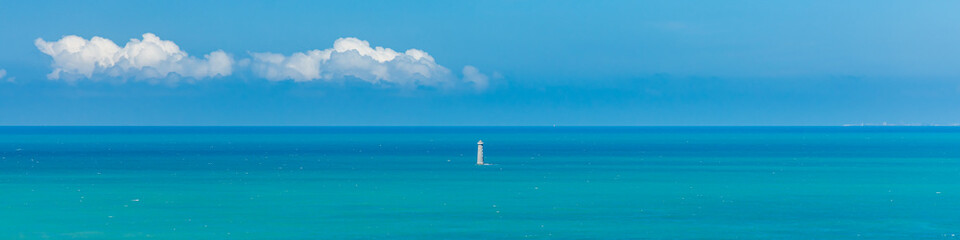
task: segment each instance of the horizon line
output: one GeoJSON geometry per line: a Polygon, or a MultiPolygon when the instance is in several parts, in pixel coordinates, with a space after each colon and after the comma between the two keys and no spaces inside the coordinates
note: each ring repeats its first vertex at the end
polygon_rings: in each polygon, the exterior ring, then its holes
{"type": "Polygon", "coordinates": [[[879,125],[844,124],[840,125],[0,125],[0,127],[541,127],[545,128],[556,127],[560,128],[563,127],[960,127],[960,124],[955,124],[943,125],[939,124],[921,125],[895,125],[891,124],[885,125],[879,125]]]}

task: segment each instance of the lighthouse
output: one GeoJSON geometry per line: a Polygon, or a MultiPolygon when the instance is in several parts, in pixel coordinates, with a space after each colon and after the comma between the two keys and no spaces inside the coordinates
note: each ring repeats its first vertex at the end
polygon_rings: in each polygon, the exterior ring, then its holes
{"type": "Polygon", "coordinates": [[[483,143],[481,139],[477,144],[478,144],[477,161],[477,165],[484,165],[483,147],[483,143]]]}

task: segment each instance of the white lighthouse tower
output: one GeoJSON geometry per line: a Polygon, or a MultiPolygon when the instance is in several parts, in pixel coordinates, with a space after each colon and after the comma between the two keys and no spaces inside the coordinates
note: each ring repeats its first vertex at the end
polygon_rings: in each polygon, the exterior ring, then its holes
{"type": "Polygon", "coordinates": [[[477,163],[477,165],[486,165],[484,164],[483,147],[483,143],[481,139],[477,144],[478,144],[477,163]]]}

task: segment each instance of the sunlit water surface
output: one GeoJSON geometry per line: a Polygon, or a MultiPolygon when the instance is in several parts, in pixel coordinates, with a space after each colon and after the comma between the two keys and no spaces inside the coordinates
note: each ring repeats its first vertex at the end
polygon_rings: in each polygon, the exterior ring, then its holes
{"type": "Polygon", "coordinates": [[[515,239],[520,238],[581,239],[960,239],[960,128],[944,127],[503,127],[288,127],[0,127],[0,239],[143,239],[354,239],[379,238],[402,239],[515,239]],[[484,140],[488,166],[475,166],[477,140],[484,140]]]}

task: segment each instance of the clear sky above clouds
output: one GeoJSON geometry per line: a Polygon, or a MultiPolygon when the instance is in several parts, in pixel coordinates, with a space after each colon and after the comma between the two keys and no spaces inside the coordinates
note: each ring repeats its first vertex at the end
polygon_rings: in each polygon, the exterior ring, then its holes
{"type": "Polygon", "coordinates": [[[1,1],[0,6],[0,125],[563,125],[836,125],[852,123],[960,124],[960,1],[379,1],[1,1]]]}

